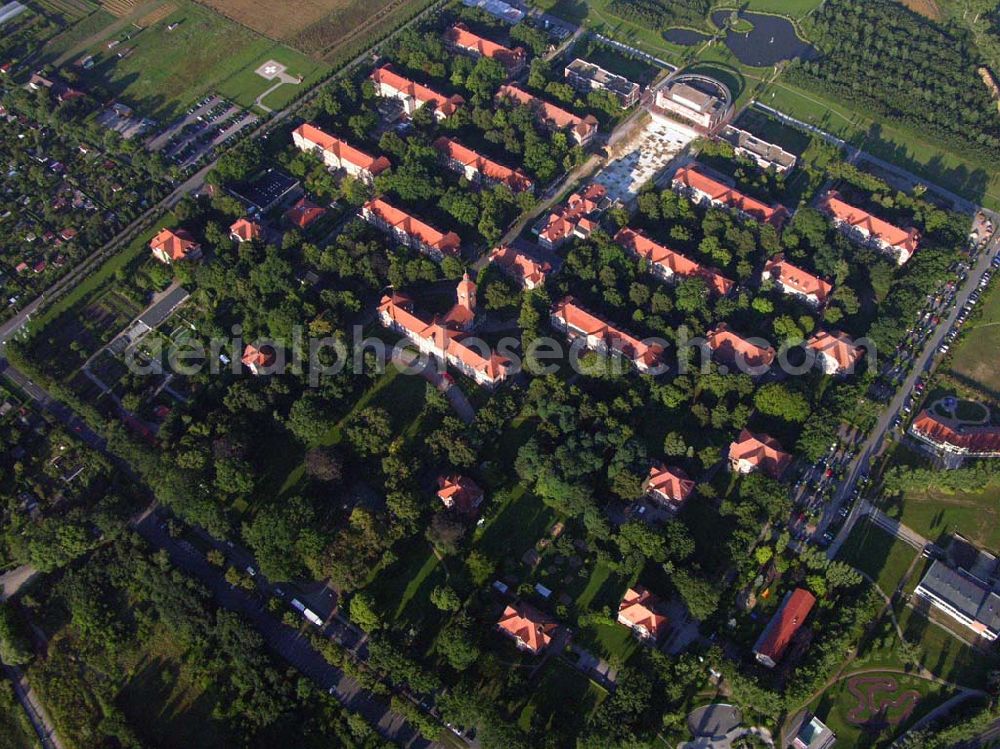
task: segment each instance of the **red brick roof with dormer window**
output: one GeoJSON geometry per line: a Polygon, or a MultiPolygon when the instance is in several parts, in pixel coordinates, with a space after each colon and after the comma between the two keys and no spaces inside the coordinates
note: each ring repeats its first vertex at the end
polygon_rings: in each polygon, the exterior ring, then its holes
{"type": "Polygon", "coordinates": [[[798,293],[808,296],[815,297],[820,305],[825,305],[833,289],[832,284],[788,262],[780,254],[767,261],[764,270],[774,281],[798,293]]]}
{"type": "Polygon", "coordinates": [[[434,147],[447,158],[458,162],[464,166],[470,167],[485,179],[506,185],[514,192],[520,192],[532,188],[532,182],[529,177],[520,170],[511,169],[483,156],[452,139],[443,136],[434,141],[434,147]]]}
{"type": "Polygon", "coordinates": [[[675,505],[679,505],[686,501],[694,489],[695,484],[682,469],[658,465],[654,465],[650,470],[645,483],[646,490],[657,495],[675,505]]]}
{"type": "Polygon", "coordinates": [[[615,237],[615,241],[632,254],[666,270],[668,274],[683,278],[697,277],[702,279],[713,293],[725,296],[732,290],[735,284],[715,269],[703,266],[679,253],[655,242],[636,230],[626,227],[621,229],[615,237]]]}
{"type": "Polygon", "coordinates": [[[780,227],[789,215],[787,209],[779,204],[771,206],[748,196],[698,170],[695,165],[681,167],[674,176],[674,183],[708,195],[712,201],[719,202],[727,207],[741,212],[761,222],[780,227]]]}
{"type": "Polygon", "coordinates": [[[497,625],[502,631],[521,643],[523,647],[534,654],[538,654],[551,643],[553,631],[558,626],[535,608],[525,603],[513,605],[507,605],[497,625]]]}
{"type": "Polygon", "coordinates": [[[616,351],[634,362],[652,366],[658,362],[664,350],[659,344],[648,344],[615,327],[592,314],[578,305],[573,297],[567,296],[556,304],[552,311],[552,315],[561,321],[568,328],[572,328],[584,335],[601,339],[609,351],[616,351]]]}
{"type": "Polygon", "coordinates": [[[708,346],[719,359],[731,365],[735,365],[740,361],[753,368],[769,366],[774,362],[775,352],[770,346],[762,347],[752,343],[730,330],[725,323],[720,323],[712,330],[706,336],[708,346]]]}
{"type": "Polygon", "coordinates": [[[372,80],[379,84],[413,98],[422,105],[429,105],[434,107],[435,111],[446,117],[450,116],[455,113],[460,105],[464,103],[463,97],[456,95],[449,97],[439,93],[424,85],[415,82],[397,73],[390,66],[386,65],[374,71],[371,75],[372,80]]]}
{"type": "Polygon", "coordinates": [[[961,451],[974,455],[994,456],[1000,454],[1000,428],[993,426],[982,426],[962,424],[943,419],[927,410],[922,410],[911,425],[910,431],[937,445],[949,445],[961,451]]]}
{"type": "Polygon", "coordinates": [[[305,123],[296,128],[293,132],[322,150],[331,152],[341,161],[345,161],[360,169],[370,172],[372,176],[377,176],[391,166],[389,161],[385,156],[374,157],[352,146],[345,141],[332,135],[309,123],[305,123]]]}
{"type": "Polygon", "coordinates": [[[164,228],[152,239],[149,246],[155,252],[159,250],[163,253],[172,261],[180,260],[198,252],[200,246],[191,234],[186,229],[179,229],[175,230],[164,228]]]}
{"type": "Polygon", "coordinates": [[[637,586],[627,590],[620,604],[618,615],[618,621],[632,627],[641,627],[652,639],[657,639],[668,627],[669,618],[657,611],[661,603],[659,598],[641,586],[637,586]]]}
{"type": "Polygon", "coordinates": [[[444,35],[445,41],[449,44],[474,54],[496,60],[509,72],[515,71],[524,65],[526,58],[526,51],[521,47],[510,49],[500,44],[471,32],[463,23],[457,23],[447,30],[444,35]]]}
{"type": "Polygon", "coordinates": [[[818,354],[824,354],[830,357],[836,362],[838,371],[852,371],[862,354],[861,349],[854,345],[854,341],[846,334],[840,331],[829,332],[825,331],[818,331],[808,341],[806,346],[818,354]]]}
{"type": "Polygon", "coordinates": [[[443,233],[402,210],[395,207],[380,198],[375,198],[365,204],[364,209],[372,213],[393,229],[399,228],[405,235],[416,238],[420,243],[449,255],[457,255],[460,249],[461,241],[460,237],[453,232],[443,233]]]}
{"type": "Polygon", "coordinates": [[[547,218],[545,224],[538,236],[553,246],[557,246],[578,231],[586,237],[599,225],[590,216],[599,210],[607,192],[605,187],[598,183],[591,183],[581,192],[572,194],[565,203],[552,211],[547,218]]]}
{"type": "Polygon", "coordinates": [[[819,202],[819,208],[838,221],[863,230],[868,234],[885,243],[900,250],[908,257],[917,250],[920,238],[919,232],[913,228],[900,228],[842,200],[837,191],[829,191],[819,202]]]}
{"type": "Polygon", "coordinates": [[[807,590],[798,587],[788,596],[774,615],[761,635],[754,647],[754,653],[765,657],[776,664],[781,659],[794,636],[803,625],[816,602],[815,596],[807,590]]]}
{"type": "Polygon", "coordinates": [[[240,218],[230,226],[230,235],[238,237],[243,242],[259,239],[262,235],[262,229],[259,223],[250,220],[246,218],[240,218]]]}
{"type": "Polygon", "coordinates": [[[734,464],[740,461],[745,461],[755,468],[762,470],[773,478],[778,478],[786,470],[793,460],[792,456],[784,451],[780,443],[769,435],[755,434],[744,428],[736,441],[732,442],[729,448],[728,458],[734,464]]]}

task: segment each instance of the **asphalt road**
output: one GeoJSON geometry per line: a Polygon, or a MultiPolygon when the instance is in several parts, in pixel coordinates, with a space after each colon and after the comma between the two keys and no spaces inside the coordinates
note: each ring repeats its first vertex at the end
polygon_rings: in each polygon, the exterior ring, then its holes
{"type": "MultiPolygon", "coordinates": [[[[847,469],[841,486],[828,506],[817,532],[821,536],[836,517],[845,500],[850,496],[859,478],[870,471],[872,458],[879,452],[896,416],[901,414],[904,403],[913,391],[917,379],[932,370],[940,356],[936,351],[955,322],[959,312],[968,300],[971,293],[978,287],[984,272],[988,269],[1000,243],[1000,235],[993,238],[979,256],[974,267],[970,269],[966,282],[956,293],[955,303],[947,317],[942,319],[915,360],[912,368],[888,406],[881,413],[875,427],[859,448],[857,456],[847,469]]],[[[845,523],[827,550],[828,558],[833,559],[850,533],[855,523],[862,514],[862,502],[855,502],[845,523]]]]}

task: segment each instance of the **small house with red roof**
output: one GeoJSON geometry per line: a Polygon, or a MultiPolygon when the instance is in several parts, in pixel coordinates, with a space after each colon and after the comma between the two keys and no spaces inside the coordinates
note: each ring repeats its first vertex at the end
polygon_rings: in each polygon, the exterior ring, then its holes
{"type": "Polygon", "coordinates": [[[591,114],[582,118],[531,94],[518,86],[510,84],[504,84],[498,91],[495,98],[502,101],[507,101],[530,108],[538,121],[551,130],[562,130],[567,129],[574,141],[580,145],[585,145],[592,140],[598,131],[598,121],[591,114]]]}
{"type": "Polygon", "coordinates": [[[828,375],[842,375],[852,373],[862,355],[862,350],[854,344],[853,339],[845,333],[838,331],[827,332],[822,330],[817,332],[806,342],[806,348],[814,352],[823,372],[828,375]]]}
{"type": "Polygon", "coordinates": [[[630,628],[640,639],[648,641],[655,641],[667,631],[669,623],[668,617],[660,612],[663,601],[640,585],[627,590],[620,604],[617,618],[618,622],[630,628]]]}
{"type": "Polygon", "coordinates": [[[240,218],[230,226],[230,238],[235,242],[240,243],[258,240],[262,237],[263,233],[262,227],[259,223],[246,218],[240,218]]]}
{"type": "Polygon", "coordinates": [[[274,347],[268,344],[264,344],[257,346],[250,344],[246,344],[241,361],[254,375],[264,374],[266,369],[274,364],[276,360],[276,353],[274,347]]]}
{"type": "Polygon", "coordinates": [[[352,146],[345,141],[329,134],[309,123],[304,123],[295,129],[292,134],[294,144],[299,150],[318,154],[330,170],[342,170],[350,176],[370,184],[376,177],[391,167],[390,161],[384,156],[374,157],[352,146]]]}
{"type": "Polygon", "coordinates": [[[587,348],[606,355],[619,354],[630,360],[639,372],[648,372],[660,363],[663,350],[659,344],[648,344],[613,326],[578,305],[573,297],[565,297],[553,307],[550,317],[551,324],[557,329],[565,333],[570,340],[583,339],[587,348]]]}
{"type": "Polygon", "coordinates": [[[769,668],[774,668],[784,655],[795,636],[801,628],[816,602],[815,596],[810,592],[802,588],[798,588],[787,593],[782,603],[754,645],[753,652],[758,662],[769,668]]]}
{"type": "Polygon", "coordinates": [[[762,281],[771,281],[785,294],[799,298],[816,308],[822,308],[827,302],[833,290],[832,284],[797,267],[785,260],[783,255],[779,254],[766,262],[761,277],[762,281]]]}
{"type": "Polygon", "coordinates": [[[697,163],[680,168],[674,175],[672,185],[675,190],[687,196],[695,203],[709,205],[733,211],[741,217],[772,225],[779,229],[787,219],[789,214],[786,208],[779,204],[771,206],[744,194],[732,187],[706,174],[697,163]]]}
{"type": "Polygon", "coordinates": [[[186,229],[172,229],[164,228],[151,240],[149,245],[154,257],[161,262],[167,264],[183,260],[196,260],[201,258],[202,254],[201,246],[186,229]]]}
{"type": "Polygon", "coordinates": [[[571,194],[565,203],[552,211],[535,227],[539,244],[548,249],[556,249],[571,238],[586,239],[599,225],[600,216],[608,206],[607,191],[603,185],[595,182],[587,186],[583,191],[571,194]]]}
{"type": "Polygon", "coordinates": [[[325,214],[326,210],[313,203],[307,198],[303,196],[284,214],[289,223],[300,230],[304,230],[325,214]]]}
{"type": "Polygon", "coordinates": [[[645,492],[659,504],[671,512],[677,512],[688,499],[694,489],[695,484],[682,469],[659,464],[651,467],[650,471],[643,485],[645,492]]]}
{"type": "Polygon", "coordinates": [[[442,136],[434,142],[434,147],[439,151],[446,166],[452,171],[464,177],[473,184],[490,186],[503,184],[515,193],[533,190],[534,184],[527,175],[519,169],[511,169],[485,157],[446,136],[442,136]]]}
{"type": "Polygon", "coordinates": [[[920,234],[914,227],[900,228],[844,201],[836,190],[831,190],[818,201],[818,208],[829,216],[834,225],[850,239],[858,243],[871,245],[894,260],[900,266],[904,265],[917,250],[920,242],[920,234]]]}
{"type": "Polygon", "coordinates": [[[778,441],[767,435],[755,434],[744,428],[737,439],[730,444],[728,455],[731,470],[740,474],[747,474],[760,470],[772,478],[778,479],[793,461],[793,457],[783,449],[778,441]]]}
{"type": "Polygon", "coordinates": [[[647,262],[650,271],[656,276],[667,282],[674,282],[679,279],[690,278],[702,278],[711,292],[721,296],[729,294],[735,286],[734,282],[724,276],[716,269],[703,266],[675,251],[653,241],[640,232],[624,226],[615,236],[615,241],[633,256],[647,262]]]}
{"type": "Polygon", "coordinates": [[[446,255],[455,257],[460,254],[461,238],[454,232],[443,233],[417,218],[379,198],[375,198],[366,202],[359,213],[363,219],[383,232],[390,235],[400,243],[439,261],[446,255]]]}
{"type": "Polygon", "coordinates": [[[387,64],[371,73],[371,79],[375,84],[377,94],[382,97],[398,99],[401,103],[406,116],[412,116],[417,109],[425,105],[433,107],[434,117],[440,121],[454,114],[465,101],[461,96],[455,95],[448,97],[398,74],[387,64]]]}
{"type": "Polygon", "coordinates": [[[496,265],[506,274],[518,281],[524,289],[530,290],[544,286],[545,281],[552,268],[548,262],[538,261],[511,246],[503,245],[492,250],[490,254],[490,262],[496,265]]]}
{"type": "Polygon", "coordinates": [[[709,331],[706,337],[707,345],[717,360],[732,368],[736,368],[743,372],[755,375],[762,374],[773,362],[776,354],[772,347],[758,345],[731,331],[725,323],[719,323],[713,330],[709,331]]]}
{"type": "Polygon", "coordinates": [[[471,32],[464,23],[456,23],[444,33],[444,40],[447,46],[454,50],[459,50],[475,57],[486,57],[494,60],[504,67],[509,77],[515,77],[522,71],[526,63],[527,57],[526,51],[521,47],[510,49],[496,42],[471,32]]]}
{"type": "Polygon", "coordinates": [[[458,474],[440,476],[437,481],[438,485],[437,495],[446,509],[455,511],[464,516],[474,516],[478,513],[484,497],[484,492],[472,479],[458,474]]]}
{"type": "Polygon", "coordinates": [[[545,650],[551,643],[554,632],[558,625],[549,618],[533,607],[525,603],[507,605],[497,624],[498,630],[515,641],[516,646],[521,650],[537,655],[545,650]]]}

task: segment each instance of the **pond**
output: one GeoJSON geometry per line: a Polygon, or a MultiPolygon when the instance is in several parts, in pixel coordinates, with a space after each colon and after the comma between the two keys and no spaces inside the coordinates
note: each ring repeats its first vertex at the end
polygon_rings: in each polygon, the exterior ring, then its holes
{"type": "Polygon", "coordinates": [[[709,35],[691,29],[677,28],[671,28],[662,33],[663,38],[667,41],[684,46],[693,46],[702,43],[710,38],[709,35]]]}
{"type": "MultiPolygon", "coordinates": [[[[795,58],[812,59],[819,55],[819,51],[813,46],[799,38],[792,23],[785,18],[764,14],[745,12],[739,16],[754,26],[750,32],[737,33],[729,30],[726,36],[726,45],[742,64],[757,67],[769,67],[781,61],[795,58]]],[[[730,11],[717,11],[712,14],[712,22],[720,28],[724,27],[730,15],[730,11]]]]}

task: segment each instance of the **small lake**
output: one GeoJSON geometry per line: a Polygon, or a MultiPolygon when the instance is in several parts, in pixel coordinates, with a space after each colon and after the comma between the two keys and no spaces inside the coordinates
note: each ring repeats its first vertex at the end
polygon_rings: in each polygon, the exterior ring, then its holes
{"type": "MultiPolygon", "coordinates": [[[[739,16],[753,25],[753,30],[746,33],[727,32],[725,40],[726,45],[742,64],[757,67],[769,67],[781,61],[797,58],[812,59],[819,56],[819,50],[798,37],[791,22],[778,16],[745,12],[739,16]]],[[[662,36],[666,41],[684,46],[698,45],[710,39],[710,35],[690,29],[672,28],[663,32],[662,36]]],[[[724,27],[731,12],[723,10],[712,13],[712,22],[720,28],[724,27]]]]}
{"type": "MultiPolygon", "coordinates": [[[[748,33],[736,33],[729,31],[726,37],[726,45],[742,64],[757,67],[769,67],[781,61],[795,58],[812,59],[819,56],[819,52],[815,47],[799,38],[792,23],[786,19],[772,15],[744,12],[740,17],[750,22],[754,28],[748,33]]],[[[726,25],[730,11],[717,11],[711,15],[713,23],[721,28],[726,25]]]]}

